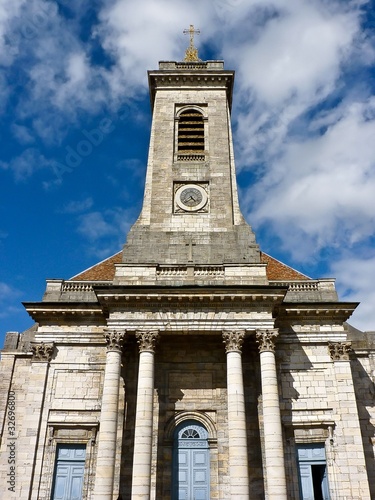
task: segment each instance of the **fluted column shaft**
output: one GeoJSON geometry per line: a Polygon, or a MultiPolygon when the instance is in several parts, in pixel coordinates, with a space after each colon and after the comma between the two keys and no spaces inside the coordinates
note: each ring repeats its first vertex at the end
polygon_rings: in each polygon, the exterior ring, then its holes
{"type": "Polygon", "coordinates": [[[113,496],[113,491],[115,468],[118,415],[118,401],[120,378],[122,349],[125,336],[125,331],[107,331],[105,335],[107,343],[107,351],[102,400],[96,470],[94,496],[94,500],[112,500],[113,496]]]}
{"type": "Polygon", "coordinates": [[[153,403],[154,381],[154,349],[158,336],[158,331],[149,331],[147,332],[137,332],[136,334],[140,349],[138,381],[134,445],[133,473],[132,486],[132,499],[150,499],[151,475],[152,442],[153,428],[153,403]]]}
{"type": "Polygon", "coordinates": [[[248,456],[244,393],[242,362],[241,348],[245,335],[245,331],[224,331],[223,337],[226,348],[227,360],[227,387],[228,409],[229,455],[230,485],[231,499],[238,499],[245,500],[249,498],[248,456]]]}
{"type": "Polygon", "coordinates": [[[282,428],[277,378],[276,363],[274,351],[274,343],[278,334],[277,330],[268,330],[266,331],[258,331],[256,335],[257,341],[259,345],[261,374],[264,439],[265,469],[267,471],[266,480],[266,492],[268,500],[287,500],[287,495],[282,428]]]}

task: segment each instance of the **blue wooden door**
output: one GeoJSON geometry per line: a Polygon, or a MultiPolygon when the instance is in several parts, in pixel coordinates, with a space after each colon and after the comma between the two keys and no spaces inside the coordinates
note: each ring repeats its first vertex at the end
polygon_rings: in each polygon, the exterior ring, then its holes
{"type": "Polygon", "coordinates": [[[58,445],[57,450],[52,500],[81,500],[82,496],[85,461],[86,449],[85,445],[58,445]]]}
{"type": "Polygon", "coordinates": [[[206,430],[200,423],[193,421],[185,422],[176,429],[174,442],[173,465],[173,500],[209,500],[210,496],[210,466],[208,442],[208,435],[206,430]]]}
{"type": "Polygon", "coordinates": [[[320,444],[313,444],[309,445],[299,445],[297,448],[300,477],[301,500],[330,500],[327,475],[326,461],[324,445],[320,444]]]}

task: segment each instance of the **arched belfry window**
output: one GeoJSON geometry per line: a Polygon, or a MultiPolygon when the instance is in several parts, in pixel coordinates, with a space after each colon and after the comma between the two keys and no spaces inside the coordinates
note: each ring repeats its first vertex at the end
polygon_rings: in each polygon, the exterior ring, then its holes
{"type": "Polygon", "coordinates": [[[194,420],[186,420],[179,424],[174,433],[173,448],[173,500],[189,500],[193,499],[206,500],[210,500],[210,457],[208,439],[208,433],[204,426],[199,422],[194,420]]]}
{"type": "Polygon", "coordinates": [[[196,156],[203,156],[205,149],[205,142],[204,119],[203,114],[198,110],[193,108],[182,111],[179,116],[178,121],[177,152],[181,160],[184,156],[192,159],[196,156]]]}

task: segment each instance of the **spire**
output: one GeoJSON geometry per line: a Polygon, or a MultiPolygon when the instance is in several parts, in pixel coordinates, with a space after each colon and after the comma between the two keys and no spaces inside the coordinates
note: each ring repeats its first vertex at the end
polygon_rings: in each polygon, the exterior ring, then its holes
{"type": "Polygon", "coordinates": [[[195,34],[199,35],[200,34],[200,30],[199,29],[195,30],[194,25],[190,25],[190,28],[183,31],[184,34],[189,34],[190,36],[190,44],[188,48],[186,49],[184,61],[187,62],[196,62],[200,61],[199,57],[198,56],[198,50],[194,45],[194,36],[195,34]]]}

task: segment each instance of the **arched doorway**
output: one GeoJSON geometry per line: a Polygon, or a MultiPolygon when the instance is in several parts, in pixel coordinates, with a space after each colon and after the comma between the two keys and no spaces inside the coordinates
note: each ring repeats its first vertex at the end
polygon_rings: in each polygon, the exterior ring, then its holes
{"type": "Polygon", "coordinates": [[[186,420],[179,425],[174,432],[173,453],[173,471],[172,475],[173,489],[172,500],[209,500],[210,496],[210,458],[208,442],[208,432],[202,424],[194,420],[186,420]]]}

